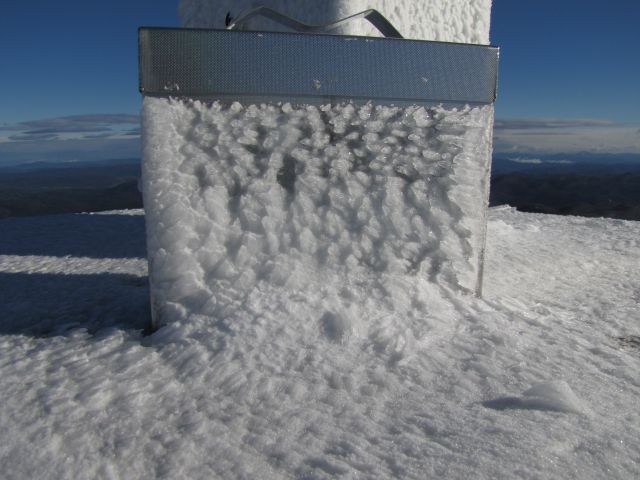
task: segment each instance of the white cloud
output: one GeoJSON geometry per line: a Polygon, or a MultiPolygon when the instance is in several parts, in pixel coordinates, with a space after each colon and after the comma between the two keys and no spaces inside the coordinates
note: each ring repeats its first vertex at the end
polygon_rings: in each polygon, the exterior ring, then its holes
{"type": "Polygon", "coordinates": [[[123,134],[128,135],[132,131],[139,131],[135,128],[139,123],[139,116],[128,114],[89,114],[85,115],[76,115],[24,121],[19,123],[0,126],[0,143],[17,141],[21,142],[51,140],[62,140],[88,138],[96,138],[96,136],[109,137],[107,136],[119,137],[123,134]],[[8,132],[2,136],[1,132],[8,132]]]}
{"type": "Polygon", "coordinates": [[[640,137],[637,125],[615,123],[609,120],[593,119],[497,119],[495,123],[494,138],[494,150],[498,152],[529,152],[552,153],[567,152],[640,153],[640,137]]]}
{"type": "Polygon", "coordinates": [[[140,152],[139,139],[139,116],[127,114],[90,114],[68,116],[34,120],[0,126],[0,164],[9,164],[34,161],[56,161],[87,160],[138,157],[140,152]]]}
{"type": "Polygon", "coordinates": [[[495,119],[494,128],[503,130],[510,129],[520,130],[533,129],[561,129],[581,127],[615,126],[621,124],[605,119],[568,119],[546,118],[507,118],[503,119],[495,119]]]}

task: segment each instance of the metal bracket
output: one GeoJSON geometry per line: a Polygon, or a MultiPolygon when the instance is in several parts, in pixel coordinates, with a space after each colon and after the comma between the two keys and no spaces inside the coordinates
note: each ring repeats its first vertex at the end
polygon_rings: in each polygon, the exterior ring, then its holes
{"type": "Polygon", "coordinates": [[[228,30],[243,30],[244,25],[251,19],[255,17],[262,17],[271,20],[298,32],[305,33],[325,33],[338,28],[349,22],[360,19],[364,19],[368,21],[384,36],[388,38],[403,38],[399,32],[381,13],[374,9],[366,10],[325,25],[308,25],[277,11],[267,7],[261,6],[243,11],[234,21],[228,13],[225,21],[228,30]]]}
{"type": "Polygon", "coordinates": [[[498,58],[498,49],[490,46],[411,40],[335,35],[325,35],[291,32],[266,32],[226,30],[154,28],[142,27],[139,31],[140,92],[146,95],[179,96],[247,101],[251,99],[300,102],[371,101],[385,104],[400,103],[423,104],[427,103],[490,104],[495,100],[498,58]]]}

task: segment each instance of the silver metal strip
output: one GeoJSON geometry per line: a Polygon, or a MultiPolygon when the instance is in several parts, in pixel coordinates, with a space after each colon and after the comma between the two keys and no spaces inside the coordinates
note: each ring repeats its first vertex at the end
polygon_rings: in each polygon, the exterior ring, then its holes
{"type": "Polygon", "coordinates": [[[370,100],[386,103],[457,103],[490,104],[496,99],[498,48],[489,46],[397,39],[291,33],[196,29],[152,28],[141,27],[139,31],[139,56],[140,92],[147,95],[239,98],[254,97],[341,100],[370,100]]]}
{"type": "Polygon", "coordinates": [[[323,25],[308,25],[272,9],[262,6],[260,6],[241,13],[237,19],[234,19],[227,29],[232,30],[243,30],[246,23],[255,17],[263,17],[271,20],[295,31],[305,33],[327,33],[355,20],[364,19],[368,21],[384,36],[390,38],[403,38],[396,28],[380,13],[374,9],[365,10],[332,23],[323,25]]]}

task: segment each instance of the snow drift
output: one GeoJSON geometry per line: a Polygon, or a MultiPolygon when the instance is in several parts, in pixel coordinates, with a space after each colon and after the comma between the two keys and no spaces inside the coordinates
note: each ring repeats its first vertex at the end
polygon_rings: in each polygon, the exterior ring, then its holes
{"type": "Polygon", "coordinates": [[[283,305],[269,297],[247,297],[245,309],[256,312],[250,321],[212,324],[208,316],[171,324],[146,337],[141,335],[146,269],[142,212],[113,212],[4,220],[0,222],[0,465],[3,478],[195,478],[372,478],[546,478],[625,479],[638,477],[640,418],[638,410],[640,354],[637,344],[639,303],[640,222],[524,214],[508,208],[490,211],[485,299],[430,293],[428,315],[411,324],[432,326],[428,336],[407,327],[404,335],[388,335],[390,323],[368,339],[354,337],[341,315],[313,312],[317,323],[291,322],[308,304],[300,295],[283,305]]]}

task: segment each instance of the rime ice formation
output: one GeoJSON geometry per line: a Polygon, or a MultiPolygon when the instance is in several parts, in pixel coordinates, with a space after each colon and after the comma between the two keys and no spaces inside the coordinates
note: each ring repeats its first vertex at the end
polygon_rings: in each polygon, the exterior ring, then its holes
{"type": "MultiPolygon", "coordinates": [[[[230,13],[232,17],[257,4],[272,8],[309,24],[326,24],[370,8],[376,9],[389,19],[405,38],[467,43],[487,44],[489,40],[489,32],[491,0],[337,0],[302,1],[298,0],[265,0],[258,2],[251,0],[222,1],[218,0],[181,0],[179,9],[184,27],[199,27],[224,28],[226,15],[230,13]]],[[[359,20],[339,31],[344,34],[380,36],[365,20],[359,20]]],[[[277,30],[282,28],[268,21],[256,21],[250,25],[251,29],[277,30]]]]}
{"type": "Polygon", "coordinates": [[[145,98],[143,111],[144,139],[144,191],[147,214],[152,291],[160,324],[196,313],[224,319],[245,307],[242,299],[254,291],[280,298],[303,295],[314,308],[329,300],[351,311],[352,324],[391,314],[405,318],[425,316],[423,293],[427,282],[458,290],[474,291],[477,287],[484,239],[485,195],[491,137],[487,129],[492,107],[453,109],[342,104],[330,106],[251,105],[145,98]],[[399,289],[403,295],[390,294],[399,289]]]}
{"type": "MultiPolygon", "coordinates": [[[[425,290],[439,288],[478,293],[481,285],[493,107],[389,107],[345,104],[317,106],[280,104],[244,105],[146,98],[143,107],[144,171],[151,282],[155,316],[159,325],[197,315],[220,319],[251,317],[243,299],[256,294],[277,298],[304,295],[311,317],[334,318],[337,326],[322,330],[340,339],[359,329],[374,329],[377,319],[391,315],[398,324],[425,316],[425,290]],[[335,307],[323,309],[326,301],[335,307]]],[[[448,41],[488,43],[490,1],[439,1],[429,2],[356,1],[294,2],[260,2],[309,23],[326,23],[371,7],[380,10],[408,37],[448,41]]],[[[179,4],[184,26],[222,28],[228,11],[233,17],[256,2],[183,1],[179,4]]],[[[352,23],[338,33],[376,35],[365,23],[352,23]]],[[[267,23],[253,23],[249,29],[280,29],[267,23]]]]}

